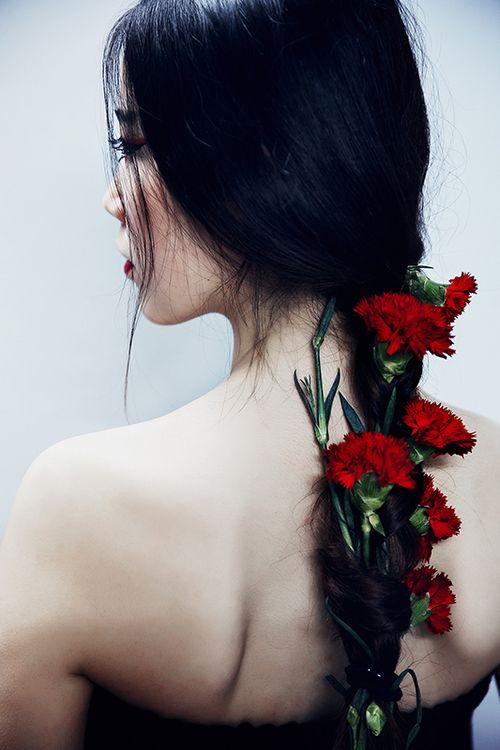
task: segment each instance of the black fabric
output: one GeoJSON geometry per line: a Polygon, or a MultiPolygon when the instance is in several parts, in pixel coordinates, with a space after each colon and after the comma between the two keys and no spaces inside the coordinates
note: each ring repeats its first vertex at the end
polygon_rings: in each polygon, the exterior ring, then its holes
{"type": "MultiPolygon", "coordinates": [[[[335,735],[337,720],[326,719],[300,723],[290,722],[277,726],[270,724],[255,727],[245,721],[237,726],[192,723],[178,718],[165,718],[147,710],[135,707],[121,700],[100,686],[95,686],[89,708],[84,745],[84,750],[182,750],[189,747],[198,747],[202,750],[299,750],[330,750],[332,739],[335,735]]],[[[421,728],[410,750],[469,750],[473,749],[471,720],[474,709],[480,704],[487,692],[492,673],[474,686],[472,690],[452,701],[446,702],[429,709],[424,708],[421,728]]],[[[414,713],[406,716],[414,718],[414,713]]]]}

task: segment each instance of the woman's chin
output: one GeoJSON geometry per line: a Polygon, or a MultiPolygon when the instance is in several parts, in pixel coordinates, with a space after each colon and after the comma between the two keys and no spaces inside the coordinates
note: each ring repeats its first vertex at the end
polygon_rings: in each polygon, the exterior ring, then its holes
{"type": "Polygon", "coordinates": [[[159,309],[149,302],[146,302],[141,310],[142,316],[152,323],[160,326],[171,325],[175,325],[184,322],[184,320],[174,316],[173,313],[159,309]]]}

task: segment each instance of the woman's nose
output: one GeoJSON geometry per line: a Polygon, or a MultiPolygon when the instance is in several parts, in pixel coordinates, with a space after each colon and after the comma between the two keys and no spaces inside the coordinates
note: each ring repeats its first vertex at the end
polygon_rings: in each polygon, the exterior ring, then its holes
{"type": "Polygon", "coordinates": [[[110,185],[104,195],[102,202],[102,204],[105,210],[124,224],[125,217],[122,205],[114,185],[110,185]]]}

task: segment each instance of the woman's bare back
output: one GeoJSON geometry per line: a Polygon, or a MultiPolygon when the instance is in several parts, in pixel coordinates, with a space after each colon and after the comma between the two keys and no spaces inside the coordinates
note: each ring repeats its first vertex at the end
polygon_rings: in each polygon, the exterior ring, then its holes
{"type": "MultiPolygon", "coordinates": [[[[278,398],[265,413],[249,403],[243,412],[227,410],[224,383],[206,395],[159,419],[70,439],[60,446],[74,455],[83,474],[80,488],[88,499],[83,520],[89,541],[81,560],[82,596],[88,604],[88,637],[82,645],[81,670],[88,677],[128,701],[164,714],[206,723],[281,723],[319,718],[340,708],[342,700],[323,677],[330,672],[342,680],[346,657],[325,608],[307,518],[314,497],[310,490],[320,471],[318,448],[302,405],[284,410],[278,398]]],[[[417,672],[424,705],[431,706],[466,692],[500,662],[500,587],[493,585],[500,569],[498,502],[498,457],[500,428],[492,419],[451,407],[477,435],[477,444],[469,456],[444,456],[425,465],[463,521],[460,534],[435,546],[430,563],[449,574],[458,600],[452,608],[453,631],[444,635],[432,635],[424,624],[403,639],[399,670],[411,665],[417,672]]],[[[412,684],[408,678],[400,706],[404,711],[415,708],[412,684]]],[[[338,420],[330,431],[330,441],[340,440],[349,427],[338,420]]]]}

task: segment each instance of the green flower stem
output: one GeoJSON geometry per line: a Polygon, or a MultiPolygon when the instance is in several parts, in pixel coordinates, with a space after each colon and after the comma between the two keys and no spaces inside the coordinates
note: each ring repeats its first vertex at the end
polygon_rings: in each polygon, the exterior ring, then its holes
{"type": "Polygon", "coordinates": [[[314,337],[313,342],[313,347],[315,363],[316,381],[316,391],[317,413],[316,417],[317,427],[317,436],[319,444],[327,444],[329,439],[328,428],[326,417],[321,369],[320,360],[320,349],[321,343],[318,343],[318,337],[314,337]]]}
{"type": "Polygon", "coordinates": [[[369,545],[370,538],[371,526],[369,522],[368,518],[365,513],[362,518],[361,524],[362,538],[362,546],[363,558],[366,566],[369,567],[370,563],[370,543],[369,545]]]}
{"type": "MultiPolygon", "coordinates": [[[[354,553],[355,551],[351,536],[341,504],[332,482],[328,481],[329,491],[337,514],[342,535],[347,547],[354,553]]],[[[328,465],[328,461],[326,457],[323,456],[323,461],[324,469],[328,465]]],[[[326,448],[326,443],[320,447],[326,448]]]]}
{"type": "MultiPolygon", "coordinates": [[[[329,437],[321,370],[320,355],[320,349],[334,309],[335,303],[335,298],[332,298],[326,307],[316,333],[312,341],[315,365],[316,385],[316,416],[315,431],[316,439],[323,451],[327,448],[329,437]]],[[[344,540],[349,549],[354,553],[354,547],[346,521],[344,513],[337,494],[331,482],[329,480],[328,485],[335,509],[338,515],[341,532],[344,540]]],[[[327,459],[323,455],[323,464],[325,469],[328,463],[327,459]]]]}

